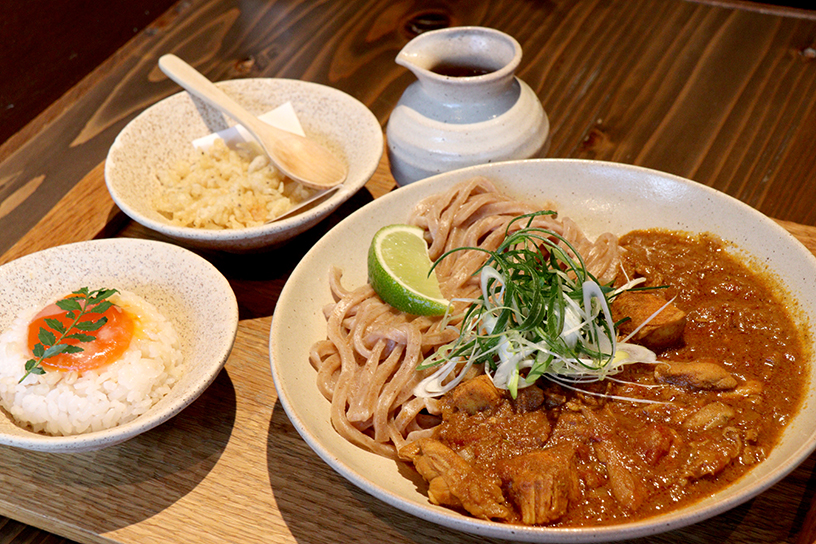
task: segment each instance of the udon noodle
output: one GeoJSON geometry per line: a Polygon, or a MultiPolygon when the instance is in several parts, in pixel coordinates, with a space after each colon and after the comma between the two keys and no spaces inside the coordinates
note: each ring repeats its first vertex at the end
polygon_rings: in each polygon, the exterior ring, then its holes
{"type": "MultiPolygon", "coordinates": [[[[397,459],[397,451],[407,443],[431,435],[439,420],[439,399],[415,397],[412,389],[432,370],[417,371],[418,364],[431,352],[457,338],[458,324],[455,319],[445,322],[439,317],[412,316],[398,311],[380,300],[368,284],[349,291],[341,284],[342,272],[335,268],[330,277],[331,291],[336,302],[325,309],[328,325],[327,339],[312,345],[310,361],[318,373],[318,385],[323,395],[331,401],[331,421],[338,433],[354,444],[384,456],[397,459]]],[[[431,260],[435,260],[449,250],[462,247],[478,247],[493,251],[502,241],[513,218],[541,209],[529,203],[518,201],[500,193],[490,181],[477,177],[421,201],[411,213],[408,222],[425,230],[431,260]]],[[[576,223],[567,218],[536,216],[533,225],[551,230],[567,239],[584,259],[587,268],[602,284],[613,280],[621,264],[617,236],[605,233],[592,242],[586,237],[576,223]]],[[[441,261],[436,270],[443,294],[454,303],[453,315],[460,314],[468,303],[462,300],[475,298],[479,292],[478,270],[485,260],[483,251],[456,251],[441,261]]],[[[525,226],[517,221],[511,231],[525,226]]]]}

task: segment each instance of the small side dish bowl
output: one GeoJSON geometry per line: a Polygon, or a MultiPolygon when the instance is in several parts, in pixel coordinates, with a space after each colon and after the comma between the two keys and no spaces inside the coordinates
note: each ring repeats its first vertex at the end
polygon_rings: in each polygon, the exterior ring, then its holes
{"type": "Polygon", "coordinates": [[[356,99],[336,89],[314,83],[284,79],[256,78],[224,81],[216,84],[224,91],[255,115],[261,115],[287,102],[291,103],[306,136],[326,146],[348,165],[348,176],[340,188],[315,205],[286,218],[260,226],[228,230],[215,230],[176,226],[152,207],[159,188],[158,176],[189,155],[194,140],[233,126],[235,122],[214,108],[182,91],[151,106],[126,125],[110,148],[105,165],[106,184],[114,201],[124,213],[137,222],[168,237],[192,246],[239,253],[259,250],[285,241],[305,231],[316,224],[362,188],[375,172],[384,150],[384,136],[378,120],[368,108],[356,99]]]}
{"type": "Polygon", "coordinates": [[[135,419],[106,430],[70,436],[52,436],[33,432],[15,423],[7,412],[0,410],[0,444],[29,450],[59,453],[91,451],[119,444],[159,425],[182,411],[206,390],[221,370],[231,352],[237,332],[238,310],[236,298],[226,278],[209,262],[190,251],[169,243],[134,239],[109,239],[83,242],[56,247],[25,256],[0,267],[0,331],[5,331],[21,313],[36,307],[41,308],[82,287],[97,288],[113,288],[132,292],[152,304],[172,323],[178,334],[186,367],[184,375],[161,400],[135,419]]]}

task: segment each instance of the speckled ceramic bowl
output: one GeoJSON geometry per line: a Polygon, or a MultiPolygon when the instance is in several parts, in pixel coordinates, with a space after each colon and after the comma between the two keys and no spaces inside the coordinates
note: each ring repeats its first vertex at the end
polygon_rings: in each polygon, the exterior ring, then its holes
{"type": "MultiPolygon", "coordinates": [[[[778,444],[763,461],[735,483],[691,505],[646,519],[582,529],[514,526],[476,519],[431,504],[419,483],[405,476],[411,472],[396,462],[361,449],[342,438],[330,423],[330,404],[317,389],[315,372],[308,360],[312,343],[326,338],[327,328],[321,309],[333,300],[325,273],[331,265],[343,269],[343,285],[351,290],[367,282],[366,262],[367,242],[381,226],[405,221],[412,207],[421,199],[479,174],[488,178],[509,195],[544,205],[551,201],[563,216],[572,218],[593,238],[608,231],[619,235],[641,227],[715,232],[770,269],[797,298],[803,326],[810,332],[811,354],[816,352],[816,292],[812,286],[816,275],[816,257],[779,225],[748,206],[724,194],[688,180],[644,168],[593,161],[548,159],[498,163],[468,168],[422,180],[392,192],[362,208],[335,226],[305,255],[287,281],[276,306],[270,334],[271,367],[280,402],[300,434],[322,459],[355,485],[391,505],[431,522],[486,537],[532,542],[576,543],[626,540],[651,535],[699,522],[744,502],[774,485],[816,449],[816,388],[810,386],[799,412],[789,421],[778,444]]],[[[816,384],[816,365],[810,364],[806,380],[816,384]]]]}
{"type": "Polygon", "coordinates": [[[56,247],[23,257],[0,267],[0,331],[4,330],[23,312],[35,307],[40,308],[77,289],[86,286],[92,289],[104,287],[131,291],[151,303],[171,321],[179,335],[187,371],[169,393],[149,410],[132,421],[107,430],[66,437],[40,435],[17,425],[5,411],[0,411],[0,444],[31,450],[54,452],[75,452],[95,450],[121,443],[168,420],[194,401],[214,380],[230,354],[237,333],[238,311],[236,298],[226,278],[206,260],[191,252],[172,244],[134,239],[111,239],[90,241],[56,247]]]}
{"type": "Polygon", "coordinates": [[[159,188],[158,175],[189,154],[194,140],[234,125],[233,120],[184,91],[160,101],[143,112],[127,125],[117,137],[108,154],[105,169],[105,179],[112,198],[122,211],[139,223],[172,238],[197,247],[237,252],[253,251],[282,242],[309,229],[362,188],[376,170],[384,149],[382,129],[377,119],[361,102],[338,90],[326,86],[296,80],[262,78],[224,81],[216,84],[251,112],[260,115],[287,102],[291,103],[307,137],[313,138],[327,146],[348,164],[348,176],[342,187],[317,205],[290,217],[262,226],[233,230],[208,230],[175,226],[153,209],[152,202],[159,188]]]}

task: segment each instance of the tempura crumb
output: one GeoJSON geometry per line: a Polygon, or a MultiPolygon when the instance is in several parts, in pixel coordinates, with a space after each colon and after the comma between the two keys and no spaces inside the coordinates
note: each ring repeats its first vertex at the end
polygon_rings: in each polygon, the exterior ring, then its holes
{"type": "Polygon", "coordinates": [[[284,176],[254,144],[245,144],[233,149],[227,146],[222,139],[217,139],[207,151],[196,150],[189,158],[179,161],[176,165],[159,176],[160,189],[153,206],[174,225],[207,229],[237,229],[261,225],[277,217],[312,195],[314,191],[284,176]]]}

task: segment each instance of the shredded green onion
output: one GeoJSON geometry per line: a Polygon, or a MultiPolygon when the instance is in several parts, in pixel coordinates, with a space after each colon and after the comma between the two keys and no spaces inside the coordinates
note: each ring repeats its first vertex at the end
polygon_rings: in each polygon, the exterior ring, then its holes
{"type": "Polygon", "coordinates": [[[439,396],[458,385],[473,365],[482,365],[498,388],[509,390],[514,399],[520,388],[530,386],[542,376],[565,385],[600,381],[621,371],[624,365],[636,362],[653,362],[656,356],[650,350],[636,345],[617,342],[616,327],[611,315],[610,300],[624,289],[601,284],[587,269],[583,258],[565,238],[550,230],[532,226],[533,218],[542,215],[555,215],[553,211],[542,211],[517,217],[508,225],[505,239],[495,251],[474,247],[457,248],[442,255],[433,266],[455,251],[474,250],[486,252],[489,257],[480,269],[481,295],[471,302],[464,315],[457,339],[437,350],[420,364],[419,369],[440,367],[416,386],[414,393],[421,397],[439,396]],[[511,225],[525,220],[527,225],[511,234],[511,225]]]}

